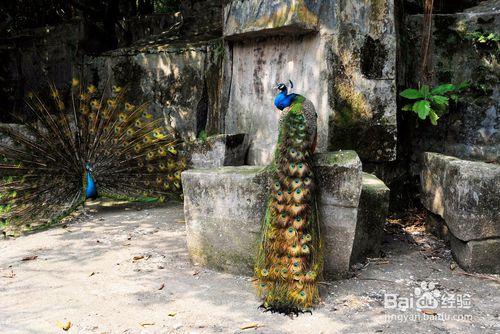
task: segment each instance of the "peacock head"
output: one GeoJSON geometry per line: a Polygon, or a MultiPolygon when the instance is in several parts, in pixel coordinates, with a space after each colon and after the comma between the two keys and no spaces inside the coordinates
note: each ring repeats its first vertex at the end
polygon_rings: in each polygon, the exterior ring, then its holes
{"type": "MultiPolygon", "coordinates": [[[[282,92],[287,92],[287,88],[286,84],[282,83],[278,83],[277,85],[276,83],[275,89],[276,89],[282,92]]],[[[290,89],[294,88],[293,87],[293,82],[290,80],[289,79],[290,85],[290,89]]]]}
{"type": "Polygon", "coordinates": [[[85,167],[86,171],[91,172],[93,172],[93,170],[90,163],[86,163],[85,167]]]}

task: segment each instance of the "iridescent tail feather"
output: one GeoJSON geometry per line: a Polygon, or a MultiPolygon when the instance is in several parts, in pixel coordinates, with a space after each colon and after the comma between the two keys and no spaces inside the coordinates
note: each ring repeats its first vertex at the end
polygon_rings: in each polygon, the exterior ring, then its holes
{"type": "Polygon", "coordinates": [[[93,176],[101,195],[131,199],[152,198],[163,199],[177,197],[181,195],[180,174],[187,162],[177,148],[180,142],[170,129],[165,128],[164,119],[156,119],[147,112],[147,104],[133,105],[125,100],[125,89],[113,86],[100,94],[95,86],[84,84],[73,78],[69,95],[64,97],[54,85],[49,85],[50,98],[43,98],[34,93],[30,93],[26,102],[34,117],[20,126],[1,125],[0,133],[9,139],[0,143],[0,187],[1,193],[0,206],[9,206],[10,210],[3,217],[15,222],[25,223],[34,220],[52,220],[71,210],[85,200],[85,165],[91,164],[93,176]]]}
{"type": "Polygon", "coordinates": [[[284,313],[297,313],[298,311],[311,308],[319,299],[317,282],[322,272],[323,262],[322,245],[315,198],[315,180],[312,168],[312,149],[314,140],[309,127],[308,118],[304,116],[303,109],[304,97],[298,96],[291,106],[285,110],[281,120],[279,136],[274,162],[273,182],[262,227],[262,237],[255,267],[257,290],[263,301],[263,308],[284,313]]]}

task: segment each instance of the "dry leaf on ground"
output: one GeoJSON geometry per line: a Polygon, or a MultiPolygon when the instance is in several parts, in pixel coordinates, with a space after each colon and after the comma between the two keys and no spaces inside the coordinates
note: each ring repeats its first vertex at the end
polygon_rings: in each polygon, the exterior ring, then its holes
{"type": "Polygon", "coordinates": [[[58,327],[62,329],[62,330],[67,331],[71,328],[72,324],[71,321],[67,321],[66,323],[61,323],[60,321],[56,321],[57,328],[58,327]]]}
{"type": "Polygon", "coordinates": [[[261,327],[264,327],[257,323],[248,323],[250,324],[246,324],[240,327],[241,330],[254,329],[261,327]]]}

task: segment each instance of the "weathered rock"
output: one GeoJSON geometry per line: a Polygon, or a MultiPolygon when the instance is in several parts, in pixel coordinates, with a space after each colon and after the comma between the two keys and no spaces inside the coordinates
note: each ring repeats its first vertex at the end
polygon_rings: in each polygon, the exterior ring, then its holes
{"type": "Polygon", "coordinates": [[[422,202],[427,209],[443,217],[452,234],[457,238],[463,241],[476,240],[495,237],[500,237],[500,177],[500,165],[479,162],[467,161],[435,153],[426,152],[423,157],[423,168],[421,174],[422,202]]]}
{"type": "Polygon", "coordinates": [[[309,1],[299,1],[301,2],[287,0],[278,2],[270,0],[251,1],[245,0],[235,0],[228,3],[224,10],[225,15],[224,36],[228,38],[246,38],[254,36],[271,35],[291,33],[296,34],[305,33],[318,30],[317,2],[309,1]]]}
{"type": "Polygon", "coordinates": [[[187,228],[187,243],[190,256],[193,262],[219,270],[237,274],[251,275],[253,271],[253,266],[260,234],[260,223],[265,207],[268,190],[268,178],[265,174],[261,174],[263,167],[255,166],[242,166],[238,167],[227,167],[208,169],[189,170],[182,173],[182,180],[184,196],[184,209],[187,228]]]}
{"type": "Polygon", "coordinates": [[[239,166],[244,165],[246,155],[248,148],[248,144],[245,138],[245,134],[225,134],[223,135],[210,136],[204,140],[199,139],[194,142],[191,149],[190,148],[188,165],[195,169],[202,168],[210,168],[226,166],[239,166]]]}
{"type": "Polygon", "coordinates": [[[394,3],[388,0],[367,2],[326,0],[320,1],[275,1],[261,0],[239,1],[229,1],[224,10],[225,20],[224,33],[228,42],[228,55],[225,70],[229,78],[223,94],[227,94],[226,131],[234,133],[243,132],[249,134],[250,142],[248,164],[265,164],[270,162],[276,141],[279,117],[273,104],[275,92],[272,88],[278,82],[294,81],[294,91],[305,96],[315,105],[318,116],[318,152],[341,149],[355,149],[364,161],[391,161],[395,159],[396,147],[396,94],[394,82],[396,45],[394,26],[394,3]],[[243,42],[238,39],[249,36],[259,37],[252,40],[247,38],[243,42]],[[301,33],[288,33],[289,29],[299,29],[301,33]]]}
{"type": "MultiPolygon", "coordinates": [[[[187,227],[188,248],[193,261],[216,269],[234,273],[251,275],[260,235],[260,227],[264,212],[268,193],[269,175],[263,172],[262,167],[241,166],[200,170],[189,170],[182,173],[182,180],[185,200],[184,205],[187,227]]],[[[355,152],[341,152],[321,154],[315,157],[320,186],[318,204],[325,243],[325,270],[328,277],[340,277],[345,275],[348,271],[356,224],[357,209],[361,187],[361,164],[355,152]]]]}
{"type": "Polygon", "coordinates": [[[97,78],[102,89],[108,83],[120,85],[127,88],[126,97],[133,103],[149,102],[149,110],[155,117],[162,118],[184,138],[195,139],[201,131],[205,130],[211,118],[216,119],[219,107],[218,95],[211,94],[213,84],[217,86],[219,78],[211,74],[217,66],[218,60],[212,58],[214,43],[199,43],[197,44],[159,45],[119,49],[96,57],[85,57],[86,78],[93,81],[97,78]]]}
{"type": "Polygon", "coordinates": [[[450,238],[453,256],[459,265],[465,270],[474,272],[485,273],[500,274],[500,238],[481,240],[474,240],[466,242],[460,240],[450,235],[450,238]]]}
{"type": "MultiPolygon", "coordinates": [[[[500,84],[498,72],[498,42],[478,42],[480,36],[487,36],[500,30],[500,13],[498,1],[483,1],[480,5],[468,9],[461,13],[433,15],[432,27],[428,58],[429,76],[428,80],[431,86],[446,83],[458,84],[462,82],[470,82],[471,88],[460,93],[459,104],[451,103],[448,113],[442,116],[435,127],[429,122],[420,122],[418,129],[412,129],[410,135],[413,139],[413,149],[418,152],[431,151],[458,157],[463,159],[500,162],[500,84]]],[[[421,44],[422,15],[410,15],[405,22],[404,36],[401,57],[405,68],[398,71],[407,75],[398,82],[417,82],[419,73],[419,62],[414,60],[421,59],[420,48],[408,47],[421,44]]],[[[451,1],[455,10],[461,6],[451,1]]]]}
{"type": "Polygon", "coordinates": [[[351,258],[351,264],[361,261],[367,256],[378,257],[380,254],[381,244],[384,237],[384,225],[388,213],[390,189],[382,181],[372,174],[363,173],[361,194],[359,204],[355,236],[351,258]]]}
{"type": "Polygon", "coordinates": [[[423,166],[421,174],[421,185],[422,189],[421,200],[424,206],[430,211],[443,217],[444,213],[444,189],[443,189],[446,167],[450,161],[456,160],[456,158],[434,153],[424,153],[423,157],[422,166],[423,166]]]}
{"type": "Polygon", "coordinates": [[[362,178],[361,163],[355,151],[341,151],[316,154],[314,158],[315,172],[318,186],[319,185],[317,202],[318,200],[319,219],[323,228],[325,260],[325,274],[330,277],[344,277],[348,272],[356,229],[356,225],[362,178]]]}

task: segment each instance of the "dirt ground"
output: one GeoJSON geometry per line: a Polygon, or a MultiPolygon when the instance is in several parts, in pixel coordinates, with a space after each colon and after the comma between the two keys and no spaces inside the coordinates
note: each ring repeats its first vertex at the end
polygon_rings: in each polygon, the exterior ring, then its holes
{"type": "Polygon", "coordinates": [[[264,313],[258,309],[259,302],[254,295],[251,279],[216,272],[192,265],[189,260],[186,246],[182,207],[178,204],[162,207],[127,206],[99,207],[70,223],[20,237],[0,240],[0,333],[64,333],[63,327],[71,322],[68,333],[410,333],[500,333],[500,283],[496,276],[467,276],[451,262],[449,251],[433,239],[418,232],[389,232],[384,247],[385,256],[357,265],[352,278],[323,284],[323,302],[310,314],[304,314],[292,319],[283,315],[264,313]],[[414,300],[430,292],[440,303],[437,308],[411,306],[404,310],[404,301],[414,300]],[[450,307],[443,302],[443,296],[452,296],[456,303],[450,307]],[[387,303],[398,294],[400,308],[387,303]]]}

